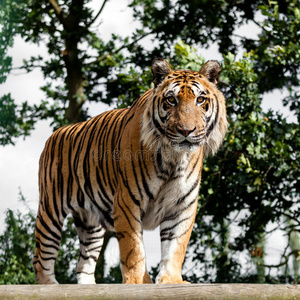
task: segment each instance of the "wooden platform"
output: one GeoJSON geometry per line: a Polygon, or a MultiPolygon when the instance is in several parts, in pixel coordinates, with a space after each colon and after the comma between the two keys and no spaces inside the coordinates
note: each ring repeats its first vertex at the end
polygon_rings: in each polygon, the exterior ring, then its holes
{"type": "Polygon", "coordinates": [[[195,299],[201,299],[206,300],[210,299],[217,300],[225,299],[248,300],[252,299],[277,300],[300,300],[300,286],[296,285],[238,284],[202,284],[180,285],[142,285],[101,284],[97,285],[0,285],[0,299],[70,299],[168,299],[172,300],[195,299]]]}

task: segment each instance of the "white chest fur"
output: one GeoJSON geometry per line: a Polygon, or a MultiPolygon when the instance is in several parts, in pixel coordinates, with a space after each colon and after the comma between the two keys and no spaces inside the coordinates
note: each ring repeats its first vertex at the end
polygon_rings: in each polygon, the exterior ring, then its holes
{"type": "MultiPolygon", "coordinates": [[[[200,183],[199,172],[195,172],[191,173],[189,170],[189,162],[188,155],[184,154],[177,162],[173,170],[170,170],[171,175],[167,180],[156,178],[154,183],[152,182],[154,199],[150,199],[144,202],[143,205],[142,223],[144,229],[154,229],[166,218],[177,214],[175,213],[181,210],[197,197],[200,183]]],[[[167,165],[166,160],[165,163],[167,165]]]]}

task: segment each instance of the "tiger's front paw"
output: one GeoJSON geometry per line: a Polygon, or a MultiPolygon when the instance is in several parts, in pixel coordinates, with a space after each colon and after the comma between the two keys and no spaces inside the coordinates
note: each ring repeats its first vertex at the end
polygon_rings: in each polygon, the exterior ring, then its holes
{"type": "Polygon", "coordinates": [[[123,275],[123,283],[128,284],[151,284],[153,283],[148,273],[147,272],[143,275],[145,276],[140,276],[129,274],[123,275]]]}
{"type": "Polygon", "coordinates": [[[183,281],[181,275],[179,276],[170,276],[165,274],[163,275],[159,276],[156,279],[156,284],[191,284],[187,281],[183,281]]]}
{"type": "Polygon", "coordinates": [[[151,279],[149,274],[146,272],[143,279],[143,283],[146,284],[152,284],[153,283],[152,279],[151,279]]]}

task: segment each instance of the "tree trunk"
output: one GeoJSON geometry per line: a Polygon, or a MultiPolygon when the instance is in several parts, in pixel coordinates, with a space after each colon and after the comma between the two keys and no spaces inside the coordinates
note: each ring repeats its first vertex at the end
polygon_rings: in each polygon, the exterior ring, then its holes
{"type": "Polygon", "coordinates": [[[83,75],[82,70],[82,63],[79,57],[79,51],[78,46],[79,40],[82,35],[82,29],[79,24],[80,24],[80,12],[82,12],[83,6],[83,0],[73,0],[71,5],[69,14],[66,18],[64,23],[65,37],[65,44],[66,48],[64,52],[63,50],[65,65],[66,65],[67,75],[66,81],[68,90],[68,101],[69,99],[68,107],[65,114],[65,117],[69,124],[75,123],[83,120],[81,108],[84,103],[86,98],[83,91],[84,83],[83,75]]]}

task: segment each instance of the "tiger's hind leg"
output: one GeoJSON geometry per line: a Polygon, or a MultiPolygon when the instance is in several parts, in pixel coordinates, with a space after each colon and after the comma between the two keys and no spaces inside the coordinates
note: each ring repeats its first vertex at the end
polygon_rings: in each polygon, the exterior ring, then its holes
{"type": "Polygon", "coordinates": [[[95,284],[95,279],[94,274],[96,266],[97,260],[99,256],[103,243],[104,239],[105,230],[102,225],[94,226],[89,226],[81,221],[79,218],[73,215],[74,219],[75,226],[79,236],[80,244],[80,254],[78,263],[77,268],[77,280],[78,284],[95,284]]]}
{"type": "Polygon", "coordinates": [[[65,215],[57,218],[51,214],[48,209],[44,210],[41,204],[40,205],[36,221],[35,235],[36,241],[36,245],[35,254],[33,258],[33,264],[37,282],[39,284],[58,284],[57,280],[55,279],[54,266],[57,255],[59,248],[61,237],[61,233],[63,222],[65,215]]]}

